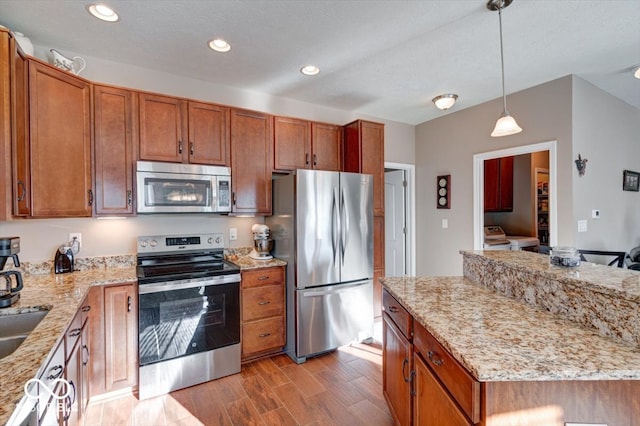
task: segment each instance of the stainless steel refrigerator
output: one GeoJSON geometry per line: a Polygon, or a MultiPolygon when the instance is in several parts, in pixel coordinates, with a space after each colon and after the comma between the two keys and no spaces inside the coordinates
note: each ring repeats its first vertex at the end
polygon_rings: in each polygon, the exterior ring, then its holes
{"type": "Polygon", "coordinates": [[[373,333],[373,181],[372,175],[323,171],[299,170],[273,180],[273,215],[265,219],[275,243],[273,255],[287,261],[287,354],[298,363],[304,362],[307,357],[329,351],[350,342],[370,340],[373,333]]]}

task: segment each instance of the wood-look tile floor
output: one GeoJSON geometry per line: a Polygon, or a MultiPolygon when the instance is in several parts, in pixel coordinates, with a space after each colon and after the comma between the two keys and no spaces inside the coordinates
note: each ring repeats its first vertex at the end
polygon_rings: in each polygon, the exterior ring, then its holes
{"type": "Polygon", "coordinates": [[[141,401],[132,395],[102,402],[90,402],[85,415],[85,426],[106,425],[159,426],[168,425],[346,425],[350,426],[393,425],[392,420],[382,393],[382,356],[380,343],[351,345],[309,360],[299,366],[284,354],[243,365],[241,373],[170,393],[166,395],[141,401]]]}

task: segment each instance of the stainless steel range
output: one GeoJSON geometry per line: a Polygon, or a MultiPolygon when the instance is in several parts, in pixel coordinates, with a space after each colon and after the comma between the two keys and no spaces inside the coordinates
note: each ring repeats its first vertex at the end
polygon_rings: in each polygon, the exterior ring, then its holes
{"type": "Polygon", "coordinates": [[[240,372],[241,347],[240,342],[240,271],[238,267],[224,260],[224,242],[222,234],[192,234],[188,235],[146,236],[137,238],[137,269],[139,296],[139,399],[145,399],[228,375],[240,372]]]}

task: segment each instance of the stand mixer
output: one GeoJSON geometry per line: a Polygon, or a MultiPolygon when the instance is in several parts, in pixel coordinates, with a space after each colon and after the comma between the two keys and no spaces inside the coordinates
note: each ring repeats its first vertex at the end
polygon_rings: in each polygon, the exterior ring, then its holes
{"type": "Polygon", "coordinates": [[[258,260],[268,260],[274,258],[270,253],[274,245],[274,241],[270,237],[270,230],[267,225],[259,224],[254,224],[251,229],[254,235],[254,248],[248,257],[258,260]]]}
{"type": "Polygon", "coordinates": [[[20,241],[19,237],[0,237],[0,308],[8,307],[17,302],[20,296],[19,292],[23,289],[23,284],[21,272],[13,270],[3,271],[9,257],[11,257],[15,267],[19,267],[20,263],[17,255],[20,251],[20,241]],[[15,277],[16,287],[13,286],[13,280],[15,277]],[[3,284],[2,277],[5,281],[3,284]]]}

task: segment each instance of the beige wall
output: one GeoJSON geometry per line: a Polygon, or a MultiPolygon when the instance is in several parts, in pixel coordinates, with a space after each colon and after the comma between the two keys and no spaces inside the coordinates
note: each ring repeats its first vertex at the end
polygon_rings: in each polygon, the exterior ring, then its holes
{"type": "Polygon", "coordinates": [[[542,142],[556,140],[558,148],[558,204],[559,244],[573,244],[572,222],[572,147],[571,110],[572,78],[568,76],[508,96],[508,109],[524,130],[521,134],[493,139],[489,135],[502,109],[501,99],[470,108],[416,126],[417,224],[417,275],[462,275],[462,260],[459,249],[473,249],[473,154],[542,142]],[[435,179],[438,174],[451,174],[451,210],[436,210],[435,179]],[[441,228],[442,219],[448,219],[448,229],[441,228]]]}
{"type": "Polygon", "coordinates": [[[572,163],[573,182],[573,213],[576,220],[587,220],[587,233],[576,233],[576,244],[579,248],[596,250],[625,251],[640,245],[640,192],[622,191],[623,170],[627,169],[640,172],[640,111],[620,100],[613,97],[580,78],[573,78],[573,127],[574,139],[572,159],[576,159],[579,154],[588,160],[584,176],[579,177],[576,167],[572,163]],[[600,219],[592,219],[592,209],[600,209],[600,219]]]}
{"type": "MultiPolygon", "coordinates": [[[[135,237],[140,235],[173,234],[196,232],[224,232],[227,247],[252,246],[250,227],[254,223],[263,223],[263,218],[232,218],[216,215],[185,215],[161,216],[153,215],[114,221],[89,218],[77,219],[18,220],[0,223],[0,236],[19,236],[21,240],[21,261],[39,261],[51,259],[57,247],[67,241],[69,232],[81,232],[83,236],[83,247],[78,257],[135,253],[135,237]],[[230,227],[238,227],[238,241],[228,242],[228,231],[230,227]]],[[[339,124],[344,124],[359,118],[385,123],[385,149],[386,161],[414,164],[414,126],[406,124],[381,120],[374,117],[357,116],[353,113],[245,90],[232,88],[164,73],[138,66],[117,63],[98,58],[81,55],[87,60],[87,67],[81,75],[92,81],[212,102],[262,111],[273,114],[339,124]]],[[[46,61],[48,49],[36,45],[36,56],[46,61]]]]}

